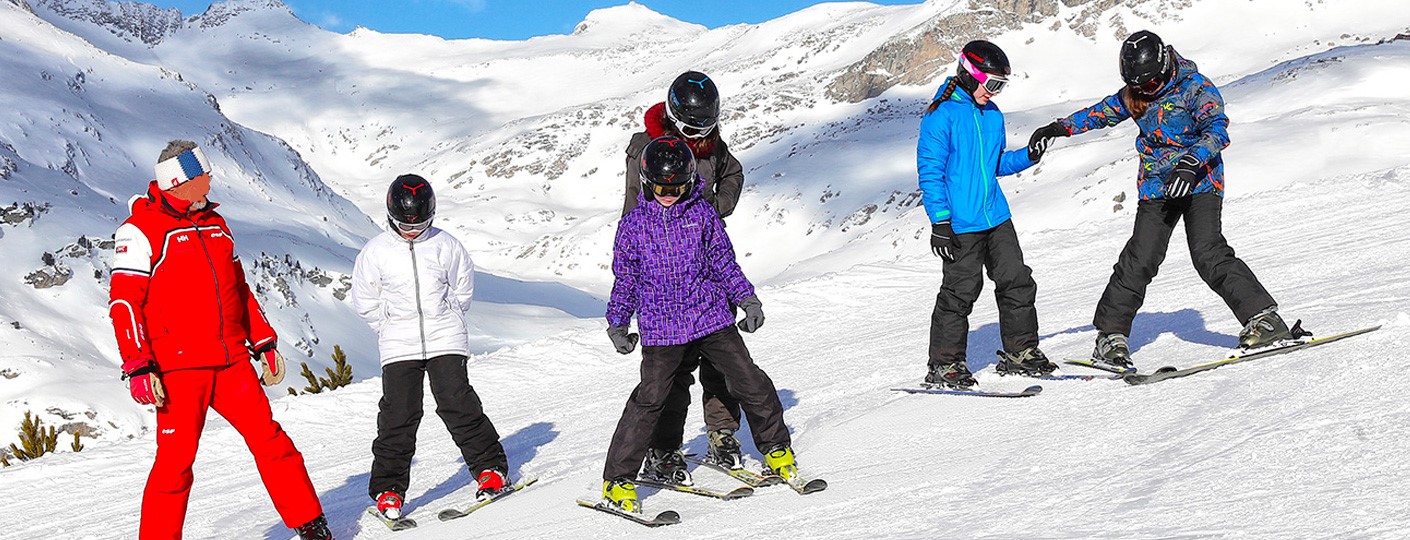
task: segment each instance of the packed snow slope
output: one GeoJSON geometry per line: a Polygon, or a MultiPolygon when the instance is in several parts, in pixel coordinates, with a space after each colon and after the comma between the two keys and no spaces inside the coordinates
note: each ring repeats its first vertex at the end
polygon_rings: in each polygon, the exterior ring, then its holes
{"type": "MultiPolygon", "coordinates": [[[[1406,289],[1410,238],[1401,230],[1410,207],[1410,169],[1330,178],[1230,201],[1224,212],[1229,238],[1290,315],[1320,334],[1381,323],[1379,332],[1327,346],[1138,388],[1119,381],[1049,382],[1040,396],[1014,400],[897,394],[887,389],[916,382],[923,374],[928,321],[941,263],[925,255],[760,290],[769,320],[747,343],[779,387],[800,460],[809,472],[829,479],[830,489],[803,498],[784,488],[761,489],[751,498],[726,502],[642,488],[647,511],[677,509],[685,522],[656,531],[574,506],[573,498],[594,496],[611,432],[637,376],[638,355],[615,355],[596,321],[583,321],[548,339],[475,357],[469,367],[473,381],[504,440],[514,476],[538,475],[539,484],[459,521],[440,523],[433,513],[473,497],[473,483],[428,400],[407,500],[421,527],[395,535],[363,513],[380,381],[374,379],[328,394],[275,400],[276,416],[302,449],[337,538],[809,538],[1400,538],[1410,525],[1410,515],[1389,510],[1409,503],[1410,403],[1402,396],[1410,375],[1386,363],[1410,345],[1406,289]]],[[[13,538],[133,538],[141,487],[155,448],[151,436],[50,457],[0,471],[0,484],[25,496],[19,511],[0,513],[0,529],[13,538]]],[[[1130,223],[1117,215],[1075,228],[1022,235],[1037,279],[1044,348],[1053,356],[1087,354],[1094,336],[1089,317],[1130,223]]],[[[1195,274],[1178,238],[1131,336],[1140,368],[1190,365],[1220,357],[1237,342],[1238,324],[1195,274]]],[[[186,530],[188,538],[291,538],[269,505],[238,433],[214,418],[203,439],[186,530]]],[[[971,365],[987,368],[999,343],[992,300],[982,298],[972,318],[971,365]]],[[[1018,389],[1029,381],[1002,379],[990,371],[980,375],[984,388],[1018,389]]],[[[690,415],[687,449],[703,452],[704,440],[698,414],[690,415]]],[[[734,480],[697,469],[697,482],[723,488],[734,480]]]]}
{"type": "MultiPolygon", "coordinates": [[[[470,479],[434,414],[427,416],[409,502],[424,526],[396,538],[597,538],[612,535],[850,538],[1399,537],[1410,518],[1384,510],[1408,504],[1406,372],[1385,365],[1407,347],[1410,148],[1410,8],[1399,2],[1067,2],[1014,27],[974,28],[1008,50],[1019,76],[998,101],[1007,113],[1011,148],[1036,127],[1114,92],[1116,46],[1130,29],[1153,27],[1220,84],[1231,120],[1225,235],[1292,317],[1319,334],[1384,323],[1382,331],[1326,347],[1146,387],[1108,381],[1048,383],[1043,395],[1018,401],[901,395],[887,389],[920,379],[940,263],[929,255],[913,176],[918,114],[937,85],[899,86],[857,104],[831,100],[822,87],[870,52],[913,34],[938,17],[993,10],[953,1],[887,8],[861,3],[820,5],[771,22],[707,30],[631,5],[594,12],[571,34],[511,42],[323,31],[297,20],[279,0],[221,1],[195,16],[102,0],[0,1],[0,99],[0,206],[0,276],[0,428],[34,408],[51,424],[92,430],[83,453],[61,452],[0,470],[0,490],[27,495],[0,523],[6,537],[134,538],[141,487],[154,451],[150,412],[131,403],[119,381],[106,310],[106,240],[165,140],[187,131],[208,147],[227,180],[215,188],[244,256],[295,357],[319,366],[335,342],[350,349],[360,382],[332,394],[276,398],[276,415],[303,451],[339,539],[392,537],[362,515],[379,392],[369,332],[336,294],[361,243],[378,229],[382,190],[394,175],[415,169],[439,183],[442,223],[469,244],[480,268],[470,373],[504,439],[516,475],[540,475],[540,484],[459,523],[440,524],[433,511],[471,497],[470,479]],[[769,322],[748,343],[780,388],[801,461],[833,487],[805,498],[775,488],[729,504],[645,489],[647,509],[678,508],[686,523],[654,532],[573,506],[572,498],[593,495],[611,431],[635,380],[637,357],[612,354],[600,319],[621,188],[622,145],[675,74],[693,67],[715,75],[725,94],[727,137],[746,167],[748,188],[729,226],[745,271],[759,283],[769,322]]],[[[1053,357],[1088,354],[1091,312],[1131,226],[1135,128],[1126,126],[1057,142],[1042,165],[1004,182],[1029,263],[1037,274],[1044,349],[1053,357]]],[[[1193,273],[1179,233],[1131,338],[1142,369],[1216,359],[1236,342],[1237,323],[1193,273]]],[[[193,538],[289,538],[273,514],[237,433],[214,418],[204,440],[186,535],[193,538]]],[[[999,344],[992,299],[976,304],[970,354],[972,368],[988,367],[999,344]]],[[[689,449],[703,450],[698,415],[691,415],[689,449]]],[[[988,374],[980,382],[995,389],[1026,386],[988,374]]],[[[700,470],[701,483],[729,483],[700,470]]]]}

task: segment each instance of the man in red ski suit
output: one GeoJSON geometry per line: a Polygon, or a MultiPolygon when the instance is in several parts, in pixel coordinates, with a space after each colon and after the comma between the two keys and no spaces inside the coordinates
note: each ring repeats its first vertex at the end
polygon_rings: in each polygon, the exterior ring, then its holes
{"type": "Polygon", "coordinates": [[[226,222],[206,199],[210,186],[210,166],[201,150],[191,141],[171,141],[156,167],[157,179],[149,184],[146,195],[132,201],[132,215],[117,229],[109,308],[130,393],[138,403],[156,405],[157,453],[142,497],[140,539],[180,539],[193,478],[192,467],[208,409],[214,409],[244,437],[263,481],[284,524],[296,529],[302,538],[331,538],[316,494],[299,451],[272,416],[270,405],[250,360],[257,356],[278,379],[283,368],[274,353],[277,337],[248,286],[226,222]]]}

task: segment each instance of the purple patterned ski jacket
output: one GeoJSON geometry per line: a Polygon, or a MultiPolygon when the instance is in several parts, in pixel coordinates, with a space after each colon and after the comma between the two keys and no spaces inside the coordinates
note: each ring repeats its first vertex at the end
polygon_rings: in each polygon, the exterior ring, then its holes
{"type": "Polygon", "coordinates": [[[742,272],[723,224],[716,211],[700,194],[701,182],[697,182],[695,190],[668,208],[638,193],[638,204],[620,220],[614,244],[613,272],[615,279],[605,318],[611,326],[627,326],[636,313],[643,346],[681,345],[725,328],[735,322],[730,306],[755,295],[754,288],[742,272]]]}

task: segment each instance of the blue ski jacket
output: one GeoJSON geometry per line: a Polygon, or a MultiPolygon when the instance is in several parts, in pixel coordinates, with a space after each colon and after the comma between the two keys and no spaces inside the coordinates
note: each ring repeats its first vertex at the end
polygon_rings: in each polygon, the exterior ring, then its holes
{"type": "MultiPolygon", "coordinates": [[[[1229,121],[1224,112],[1224,103],[1218,90],[1210,80],[1198,72],[1195,63],[1176,54],[1177,72],[1162,89],[1141,118],[1135,120],[1140,132],[1134,144],[1141,157],[1138,186],[1141,201],[1164,198],[1165,180],[1174,164],[1186,153],[1194,154],[1203,165],[1194,193],[1214,193],[1222,198],[1224,191],[1224,171],[1221,151],[1231,143],[1227,130],[1229,121]]],[[[1058,121],[1073,135],[1118,124],[1132,116],[1118,92],[1100,102],[1058,121]]]]}
{"type": "MultiPolygon", "coordinates": [[[[1012,218],[1010,210],[996,177],[1015,174],[1033,166],[1026,148],[1005,152],[1006,141],[1003,114],[992,100],[981,108],[963,88],[957,87],[950,97],[922,118],[917,149],[917,169],[923,204],[929,220],[934,223],[949,219],[955,233],[971,233],[989,230],[1012,218]]],[[[948,82],[948,77],[934,98],[939,98],[948,82]]]]}

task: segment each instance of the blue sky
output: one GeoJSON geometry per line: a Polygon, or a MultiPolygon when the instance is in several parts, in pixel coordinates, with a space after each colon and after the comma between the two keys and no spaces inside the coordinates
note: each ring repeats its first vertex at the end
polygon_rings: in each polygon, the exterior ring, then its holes
{"type": "MultiPolygon", "coordinates": [[[[387,33],[420,33],[452,38],[524,39],[541,35],[567,33],[593,9],[625,4],[626,0],[284,0],[301,19],[333,31],[345,33],[360,25],[387,33]]],[[[711,28],[736,23],[758,23],[822,2],[798,0],[637,0],[643,5],[677,19],[704,25],[711,28]]],[[[210,5],[210,0],[144,0],[162,7],[177,7],[187,16],[201,13],[210,5]]],[[[922,0],[870,0],[880,4],[919,4],[922,0]]]]}

